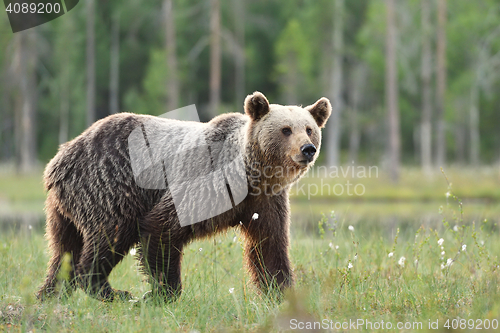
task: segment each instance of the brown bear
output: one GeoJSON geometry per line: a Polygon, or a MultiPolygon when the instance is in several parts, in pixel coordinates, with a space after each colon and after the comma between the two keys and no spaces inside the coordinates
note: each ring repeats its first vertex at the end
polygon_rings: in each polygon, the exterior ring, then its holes
{"type": "MultiPolygon", "coordinates": [[[[271,105],[262,93],[256,92],[246,97],[244,104],[245,114],[234,113],[217,116],[208,123],[195,123],[127,113],[116,114],[98,121],[79,136],[62,146],[45,169],[44,180],[48,195],[46,202],[46,232],[51,252],[47,278],[37,295],[41,300],[56,293],[59,273],[65,253],[70,253],[71,263],[69,283],[63,284],[68,292],[79,286],[92,296],[102,300],[125,299],[132,296],[127,292],[114,290],[107,281],[110,272],[134,246],[138,246],[141,266],[150,279],[154,295],[162,295],[169,300],[179,296],[181,289],[181,264],[183,247],[194,239],[210,236],[232,227],[239,227],[245,239],[245,256],[253,281],[262,291],[283,290],[294,282],[288,254],[290,213],[289,190],[292,184],[305,174],[318,155],[321,142],[321,131],[330,115],[331,107],[329,100],[323,97],[309,107],[271,105]],[[130,136],[134,130],[143,129],[146,122],[153,123],[158,129],[167,128],[171,136],[191,128],[203,134],[208,145],[225,140],[232,143],[228,147],[219,145],[218,160],[224,163],[234,159],[235,153],[242,156],[246,195],[237,200],[231,197],[231,208],[194,224],[181,225],[169,178],[166,188],[147,188],[139,185],[131,160],[130,136]]],[[[170,139],[161,143],[168,151],[176,151],[188,141],[170,139]]],[[[182,168],[189,171],[197,162],[197,152],[191,152],[182,168]]],[[[210,206],[218,199],[207,197],[203,204],[210,206]]],[[[193,209],[195,202],[187,200],[193,209]]]]}

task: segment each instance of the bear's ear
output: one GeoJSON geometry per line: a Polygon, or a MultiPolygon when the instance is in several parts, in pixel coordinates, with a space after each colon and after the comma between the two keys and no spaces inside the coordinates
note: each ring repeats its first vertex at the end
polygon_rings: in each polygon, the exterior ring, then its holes
{"type": "Polygon", "coordinates": [[[315,120],[318,126],[318,127],[322,128],[325,126],[326,122],[330,116],[331,115],[332,107],[330,102],[328,98],[322,97],[317,102],[312,105],[306,107],[305,109],[309,111],[315,120]]]}
{"type": "Polygon", "coordinates": [[[256,91],[252,95],[248,95],[245,99],[244,106],[245,113],[250,116],[253,120],[257,120],[261,118],[269,112],[270,108],[269,103],[266,97],[260,92],[256,91]]]}

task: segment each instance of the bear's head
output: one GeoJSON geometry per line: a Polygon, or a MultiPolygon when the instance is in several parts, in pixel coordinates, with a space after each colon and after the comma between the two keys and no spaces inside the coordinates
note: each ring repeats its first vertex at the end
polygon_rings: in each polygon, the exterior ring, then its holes
{"type": "Polygon", "coordinates": [[[266,171],[268,175],[272,174],[284,179],[278,182],[283,184],[292,182],[302,176],[318,157],[321,144],[321,130],[325,125],[331,113],[331,105],[329,100],[323,97],[313,104],[304,108],[297,106],[286,106],[269,103],[266,97],[260,91],[246,97],[244,105],[245,112],[250,118],[250,122],[247,135],[248,143],[253,152],[258,151],[258,155],[254,155],[254,163],[258,162],[262,169],[266,167],[274,169],[266,171]]]}

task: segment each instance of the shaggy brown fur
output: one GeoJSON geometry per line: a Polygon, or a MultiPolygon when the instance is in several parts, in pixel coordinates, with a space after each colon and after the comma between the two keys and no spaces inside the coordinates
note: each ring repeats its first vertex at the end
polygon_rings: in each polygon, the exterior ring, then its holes
{"type": "MultiPolygon", "coordinates": [[[[331,112],[330,102],[325,97],[305,109],[294,106],[270,105],[263,94],[256,92],[245,99],[245,115],[235,113],[218,116],[206,124],[199,124],[209,144],[222,139],[231,140],[244,156],[249,187],[247,197],[232,209],[213,218],[184,227],[180,225],[169,189],[151,190],[139,187],[134,180],[128,148],[128,135],[146,121],[154,121],[160,126],[186,126],[186,123],[146,116],[124,113],[111,116],[97,122],[75,139],[61,146],[57,154],[46,167],[44,179],[48,195],[46,203],[47,225],[46,230],[52,254],[45,283],[39,290],[38,297],[42,299],[55,293],[64,252],[71,254],[71,264],[69,291],[79,286],[95,297],[105,300],[130,297],[129,293],[112,289],[107,278],[111,271],[123,258],[133,246],[140,245],[140,261],[152,284],[154,292],[171,299],[181,293],[181,264],[183,247],[194,239],[213,235],[230,227],[240,227],[246,240],[245,255],[253,281],[265,292],[273,284],[282,289],[291,285],[293,281],[288,252],[289,242],[289,207],[288,192],[291,184],[305,173],[319,153],[321,137],[320,128],[324,126],[331,112]],[[306,160],[300,148],[312,143],[318,151],[310,160],[306,160]],[[258,220],[251,220],[254,213],[260,214],[258,220]],[[280,168],[286,171],[279,174],[280,168]]],[[[221,151],[222,161],[229,160],[235,152],[221,151]]]]}

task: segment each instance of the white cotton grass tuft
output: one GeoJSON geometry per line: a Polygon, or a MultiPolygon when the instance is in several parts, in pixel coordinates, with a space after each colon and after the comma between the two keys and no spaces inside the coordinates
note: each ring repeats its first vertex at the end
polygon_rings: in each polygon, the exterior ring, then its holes
{"type": "Polygon", "coordinates": [[[446,264],[441,264],[441,268],[442,270],[449,267],[453,265],[454,260],[450,258],[448,258],[446,264]]]}
{"type": "Polygon", "coordinates": [[[405,265],[406,258],[403,256],[399,259],[398,264],[402,267],[406,266],[405,265]]]}
{"type": "Polygon", "coordinates": [[[335,249],[333,250],[337,250],[339,249],[339,245],[334,245],[334,244],[330,242],[329,245],[329,246],[332,250],[335,249]]]}
{"type": "Polygon", "coordinates": [[[349,225],[348,228],[348,230],[352,231],[353,233],[354,231],[354,227],[351,225],[349,225]]]}
{"type": "Polygon", "coordinates": [[[391,251],[388,255],[389,258],[393,257],[394,253],[392,252],[391,251]]]}
{"type": "Polygon", "coordinates": [[[257,220],[259,218],[259,214],[258,213],[254,213],[252,217],[252,220],[257,220]]]}
{"type": "Polygon", "coordinates": [[[438,243],[439,247],[440,245],[441,247],[444,242],[444,239],[442,238],[440,238],[437,243],[438,243]]]}

